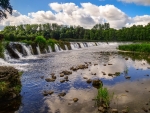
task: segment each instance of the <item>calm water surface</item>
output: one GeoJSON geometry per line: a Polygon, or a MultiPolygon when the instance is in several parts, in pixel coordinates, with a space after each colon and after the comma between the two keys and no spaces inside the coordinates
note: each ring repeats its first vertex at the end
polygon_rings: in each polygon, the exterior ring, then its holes
{"type": "Polygon", "coordinates": [[[129,111],[132,113],[145,113],[142,109],[143,107],[148,110],[150,107],[150,78],[149,73],[150,75],[150,69],[147,68],[150,67],[148,61],[143,59],[139,60],[133,59],[132,57],[126,56],[117,52],[116,47],[119,45],[116,43],[112,43],[108,45],[107,44],[97,47],[93,47],[85,48],[77,50],[72,50],[54,53],[52,53],[45,55],[35,56],[38,58],[32,58],[24,59],[17,61],[11,61],[11,64],[17,65],[16,64],[20,65],[19,69],[20,68],[24,70],[24,72],[21,79],[22,83],[22,87],[21,94],[22,97],[20,106],[16,113],[98,113],[98,108],[93,100],[97,94],[97,89],[92,86],[92,84],[87,84],[85,79],[82,77],[86,77],[90,79],[96,79],[98,78],[102,80],[104,87],[107,87],[110,93],[114,93],[114,95],[110,105],[112,108],[116,108],[121,111],[123,109],[128,107],[129,111]],[[64,77],[59,77],[59,73],[65,70],[70,70],[70,67],[80,65],[86,62],[91,62],[91,65],[89,65],[88,69],[73,71],[71,75],[68,75],[69,81],[63,83],[59,83],[64,77]],[[46,82],[45,79],[51,77],[50,73],[54,73],[57,77],[56,82],[46,82]],[[55,92],[51,95],[43,96],[43,92],[51,90],[55,92]],[[108,76],[108,74],[114,74],[116,71],[121,73],[117,76],[108,76]],[[58,94],[65,91],[66,95],[63,97],[59,97],[58,94]],[[79,98],[78,102],[74,103],[72,98],[79,98]],[[125,76],[131,76],[131,79],[126,79],[125,76]],[[107,73],[104,76],[102,72],[107,73]],[[45,77],[42,80],[41,76],[45,77]],[[97,75],[93,75],[94,72],[97,75]],[[106,66],[103,65],[106,64],[106,66]]]}

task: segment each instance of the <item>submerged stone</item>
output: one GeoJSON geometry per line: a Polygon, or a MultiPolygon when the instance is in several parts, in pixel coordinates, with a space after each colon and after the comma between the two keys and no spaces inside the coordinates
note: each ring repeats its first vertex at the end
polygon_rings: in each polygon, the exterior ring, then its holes
{"type": "Polygon", "coordinates": [[[45,80],[48,82],[54,82],[56,80],[52,78],[46,78],[45,80]]]}
{"type": "Polygon", "coordinates": [[[62,96],[62,97],[66,95],[66,93],[64,92],[60,93],[59,92],[58,96],[62,96]]]}
{"type": "Polygon", "coordinates": [[[43,94],[45,96],[50,95],[54,93],[54,91],[44,91],[43,94]]]}
{"type": "Polygon", "coordinates": [[[132,77],[128,76],[125,76],[126,79],[130,79],[132,77]]]}
{"type": "Polygon", "coordinates": [[[89,78],[86,82],[89,84],[92,82],[91,78],[90,80],[89,78]]]}
{"type": "Polygon", "coordinates": [[[101,86],[103,86],[103,84],[101,80],[97,79],[92,81],[92,85],[97,88],[101,86]]]}
{"type": "Polygon", "coordinates": [[[113,109],[112,108],[111,113],[118,113],[118,110],[117,109],[113,109]]]}
{"type": "Polygon", "coordinates": [[[73,98],[73,101],[76,102],[80,99],[77,98],[73,98]]]}
{"type": "Polygon", "coordinates": [[[73,73],[70,71],[65,71],[67,70],[60,72],[64,74],[65,75],[69,75],[73,73]]]}

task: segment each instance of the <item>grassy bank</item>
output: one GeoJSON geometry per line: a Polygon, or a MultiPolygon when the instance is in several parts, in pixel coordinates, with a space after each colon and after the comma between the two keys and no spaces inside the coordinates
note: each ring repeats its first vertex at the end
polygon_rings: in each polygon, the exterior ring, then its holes
{"type": "Polygon", "coordinates": [[[4,52],[3,44],[0,40],[0,58],[4,58],[4,56],[3,52],[4,52]]]}
{"type": "Polygon", "coordinates": [[[148,43],[142,43],[140,44],[135,44],[123,45],[119,45],[118,49],[121,50],[126,51],[139,52],[150,53],[150,44],[148,43]]]}

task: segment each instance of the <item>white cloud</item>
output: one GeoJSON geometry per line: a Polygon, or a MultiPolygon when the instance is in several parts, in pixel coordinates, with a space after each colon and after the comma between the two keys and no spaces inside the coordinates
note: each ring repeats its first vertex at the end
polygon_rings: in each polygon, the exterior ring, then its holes
{"type": "Polygon", "coordinates": [[[127,3],[134,3],[140,5],[150,6],[150,0],[117,0],[119,1],[127,3]]]}
{"type": "Polygon", "coordinates": [[[8,19],[3,20],[0,24],[0,29],[3,29],[4,26],[11,25],[30,24],[34,24],[53,23],[69,25],[74,25],[78,26],[79,25],[85,28],[92,28],[95,24],[100,23],[108,22],[110,23],[110,27],[117,28],[117,29],[121,28],[125,26],[128,27],[134,24],[138,25],[139,24],[145,25],[149,22],[150,18],[150,15],[138,16],[132,18],[127,16],[125,13],[113,5],[110,5],[98,6],[88,2],[89,3],[81,3],[81,5],[80,7],[78,6],[74,3],[58,3],[54,2],[56,3],[50,3],[49,5],[53,12],[49,10],[50,11],[43,11],[31,12],[27,14],[29,15],[23,15],[19,12],[15,10],[14,10],[12,16],[8,15],[8,19]]]}

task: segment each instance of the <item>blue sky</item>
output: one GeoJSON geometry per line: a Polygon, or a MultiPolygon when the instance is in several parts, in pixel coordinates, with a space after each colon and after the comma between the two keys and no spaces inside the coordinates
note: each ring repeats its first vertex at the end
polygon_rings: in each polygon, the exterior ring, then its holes
{"type": "Polygon", "coordinates": [[[77,26],[79,25],[85,28],[90,29],[96,24],[102,24],[106,22],[110,23],[110,27],[113,28],[119,29],[123,27],[130,27],[134,25],[147,25],[150,21],[150,0],[88,0],[90,1],[82,0],[71,0],[73,1],[65,0],[42,0],[44,1],[38,0],[10,0],[10,2],[13,7],[13,15],[8,15],[8,19],[3,20],[0,24],[0,30],[1,30],[6,26],[10,25],[31,24],[56,23],[62,25],[73,25],[77,26]]]}
{"type": "Polygon", "coordinates": [[[11,3],[14,9],[18,11],[22,14],[25,14],[26,15],[31,12],[36,12],[40,10],[45,10],[43,11],[51,10],[49,6],[48,5],[48,4],[53,2],[64,3],[70,3],[70,2],[74,3],[79,6],[80,6],[80,3],[85,3],[89,2],[98,6],[102,5],[111,4],[115,6],[127,14],[128,16],[133,17],[137,15],[150,15],[150,6],[148,6],[138,5],[134,3],[128,4],[130,3],[124,3],[120,1],[114,0],[88,0],[90,1],[84,0],[70,0],[72,1],[68,0],[42,0],[44,1],[38,0],[10,0],[11,3]]]}

